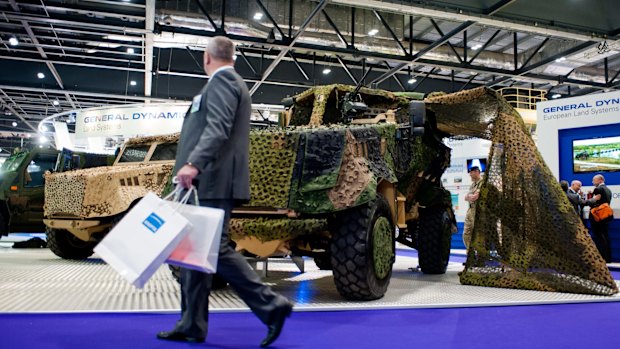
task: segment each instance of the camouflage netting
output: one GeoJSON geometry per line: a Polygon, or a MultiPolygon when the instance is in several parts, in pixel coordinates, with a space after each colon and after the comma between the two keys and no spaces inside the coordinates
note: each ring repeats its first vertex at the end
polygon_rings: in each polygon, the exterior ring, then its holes
{"type": "Polygon", "coordinates": [[[299,219],[277,218],[269,218],[261,217],[259,218],[237,218],[230,221],[229,231],[233,240],[239,240],[245,237],[254,237],[264,242],[276,240],[290,240],[301,235],[317,234],[327,229],[327,219],[299,219]]]}
{"type": "Polygon", "coordinates": [[[173,134],[153,136],[142,137],[132,138],[126,141],[125,144],[126,147],[132,146],[145,145],[149,145],[156,142],[159,143],[175,143],[179,141],[180,133],[173,133],[173,134]]]}
{"type": "Polygon", "coordinates": [[[461,284],[605,295],[617,293],[618,289],[594,243],[543,160],[517,112],[492,90],[484,88],[469,91],[427,99],[428,106],[435,114],[440,129],[450,133],[489,138],[493,143],[477,206],[471,245],[469,249],[465,269],[460,275],[461,284]],[[469,119],[470,115],[478,116],[478,119],[469,119]]]}
{"type": "Polygon", "coordinates": [[[161,194],[172,172],[173,164],[139,164],[108,167],[101,167],[68,172],[48,174],[46,178],[44,213],[46,217],[57,215],[85,218],[95,218],[112,216],[126,211],[134,201],[145,196],[150,191],[161,194]]]}

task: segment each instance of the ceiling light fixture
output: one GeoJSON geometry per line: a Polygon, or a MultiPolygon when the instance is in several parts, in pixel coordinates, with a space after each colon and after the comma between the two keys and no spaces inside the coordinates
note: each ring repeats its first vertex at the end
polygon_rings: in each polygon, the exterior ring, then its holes
{"type": "Polygon", "coordinates": [[[134,48],[127,48],[127,53],[130,54],[134,54],[135,52],[134,48]]]}
{"type": "Polygon", "coordinates": [[[9,44],[12,46],[17,46],[19,43],[18,39],[15,37],[11,37],[9,40],[9,44]]]}
{"type": "Polygon", "coordinates": [[[414,78],[410,78],[408,81],[408,84],[413,84],[418,81],[414,78]]]}
{"type": "Polygon", "coordinates": [[[562,62],[566,60],[566,57],[562,57],[555,60],[557,62],[562,62]]]}
{"type": "Polygon", "coordinates": [[[331,73],[331,69],[330,68],[327,68],[323,69],[322,73],[325,75],[327,75],[331,73]]]}
{"type": "Polygon", "coordinates": [[[137,84],[137,82],[133,80],[131,81],[130,82],[131,87],[132,86],[136,86],[137,84]]]}
{"type": "Polygon", "coordinates": [[[42,144],[46,143],[47,141],[48,143],[48,139],[44,136],[42,136],[39,138],[39,142],[42,144]]]}
{"type": "Polygon", "coordinates": [[[373,36],[377,34],[380,31],[377,29],[371,29],[368,33],[369,36],[373,36]]]}
{"type": "Polygon", "coordinates": [[[98,51],[94,49],[87,49],[86,52],[92,54],[92,53],[96,53],[98,51]]]}
{"type": "Polygon", "coordinates": [[[42,72],[38,72],[37,75],[38,78],[40,79],[44,79],[45,77],[45,76],[42,72]]]}
{"type": "Polygon", "coordinates": [[[53,100],[52,103],[54,106],[58,106],[59,105],[59,101],[57,100],[53,100]]]}
{"type": "Polygon", "coordinates": [[[471,47],[472,50],[480,50],[478,49],[482,48],[482,45],[481,44],[477,44],[471,47]]]}
{"type": "Polygon", "coordinates": [[[257,21],[262,19],[263,15],[261,12],[256,12],[253,17],[254,20],[258,20],[257,21]]]}
{"type": "Polygon", "coordinates": [[[562,95],[560,94],[554,94],[550,97],[553,99],[556,99],[562,97],[562,95]]]}
{"type": "Polygon", "coordinates": [[[12,125],[13,127],[17,127],[18,123],[14,121],[13,120],[12,125]]]}

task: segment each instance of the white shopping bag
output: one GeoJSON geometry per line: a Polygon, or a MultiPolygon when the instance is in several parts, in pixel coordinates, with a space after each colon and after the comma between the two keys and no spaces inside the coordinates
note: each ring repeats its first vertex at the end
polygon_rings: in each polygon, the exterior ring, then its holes
{"type": "Polygon", "coordinates": [[[142,288],[147,281],[164,262],[179,242],[184,238],[191,228],[191,225],[185,217],[174,209],[180,204],[164,200],[153,193],[148,193],[144,198],[140,200],[94,249],[101,258],[137,288],[142,288]]]}
{"type": "MultiPolygon", "coordinates": [[[[179,266],[208,273],[216,273],[219,249],[225,212],[221,209],[197,206],[193,205],[182,205],[178,210],[191,224],[193,228],[190,231],[174,250],[166,262],[170,264],[179,266]]],[[[198,202],[197,198],[194,202],[198,202]]]]}

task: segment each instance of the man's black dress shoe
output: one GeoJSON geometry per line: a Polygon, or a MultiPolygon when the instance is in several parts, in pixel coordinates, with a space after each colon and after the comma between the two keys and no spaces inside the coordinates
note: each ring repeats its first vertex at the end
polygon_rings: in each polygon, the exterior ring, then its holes
{"type": "Polygon", "coordinates": [[[275,320],[272,324],[268,326],[268,333],[260,345],[262,347],[267,347],[276,340],[279,336],[282,330],[285,321],[287,317],[289,317],[291,313],[293,308],[291,304],[287,302],[287,304],[281,307],[278,312],[275,320]]]}
{"type": "Polygon", "coordinates": [[[168,331],[170,332],[160,332],[157,334],[157,338],[160,339],[164,340],[175,341],[195,343],[202,343],[205,341],[205,337],[194,337],[188,336],[180,332],[172,331],[168,331]]]}

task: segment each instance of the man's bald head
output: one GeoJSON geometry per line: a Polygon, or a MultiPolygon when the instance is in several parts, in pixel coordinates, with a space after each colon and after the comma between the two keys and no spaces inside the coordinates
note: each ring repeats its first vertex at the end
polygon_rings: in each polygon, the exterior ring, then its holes
{"type": "Polygon", "coordinates": [[[210,40],[204,52],[204,56],[203,65],[206,73],[209,75],[213,74],[217,69],[223,66],[230,66],[234,65],[234,53],[235,49],[234,44],[231,40],[223,36],[216,36],[210,40]]]}

